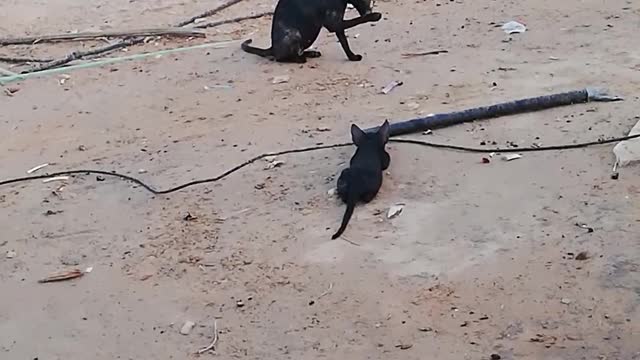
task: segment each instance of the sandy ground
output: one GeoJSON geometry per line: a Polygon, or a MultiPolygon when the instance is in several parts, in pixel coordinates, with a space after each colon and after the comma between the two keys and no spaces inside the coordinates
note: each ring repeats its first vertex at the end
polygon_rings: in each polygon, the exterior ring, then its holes
{"type": "MultiPolygon", "coordinates": [[[[270,170],[262,160],[222,181],[156,197],[123,181],[86,176],[45,184],[40,181],[0,188],[0,359],[186,359],[212,340],[214,320],[220,330],[216,353],[201,354],[201,358],[294,359],[488,359],[622,359],[640,359],[640,214],[638,205],[640,168],[624,168],[618,181],[609,178],[613,160],[611,145],[564,152],[528,154],[518,161],[482,163],[482,155],[450,152],[405,145],[390,145],[392,163],[378,198],[357,210],[344,236],[358,245],[329,239],[345,208],[328,193],[353,150],[348,148],[281,157],[283,166],[270,170]],[[39,285],[36,280],[63,269],[94,267],[89,275],[67,282],[39,285]],[[404,202],[404,212],[392,220],[385,218],[387,208],[404,202]],[[189,335],[179,334],[185,320],[197,323],[189,335]],[[582,251],[589,252],[587,261],[574,259],[582,251]],[[575,225],[588,224],[593,233],[575,225]]],[[[352,48],[365,56],[361,63],[348,63],[334,37],[322,34],[317,44],[324,57],[302,65],[275,64],[240,51],[237,43],[223,49],[199,50],[39,78],[12,84],[13,96],[0,95],[0,178],[23,176],[30,167],[46,162],[53,163],[41,172],[78,168],[114,170],[138,176],[161,188],[216,174],[263,151],[347,141],[351,122],[366,126],[516,98],[597,85],[606,86],[627,99],[622,103],[581,105],[450,128],[414,137],[451,144],[479,146],[480,142],[523,145],[569,143],[625,134],[640,117],[639,3],[628,0],[437,1],[379,0],[375,7],[385,15],[382,21],[350,30],[352,48]],[[509,37],[493,24],[515,19],[528,24],[527,33],[509,37]],[[447,55],[402,58],[401,53],[447,48],[447,55]],[[394,79],[405,83],[386,96],[379,89],[394,79]],[[273,76],[289,75],[288,83],[272,84],[273,76]]],[[[133,1],[8,0],[0,3],[1,36],[154,26],[173,23],[217,5],[217,1],[183,2],[175,0],[133,1]]],[[[269,18],[212,29],[207,39],[163,39],[116,55],[252,37],[257,46],[268,46],[269,18]]],[[[1,54],[55,56],[100,42],[0,48],[1,54]]],[[[272,1],[248,0],[217,15],[219,19],[270,10],[272,1]]]]}

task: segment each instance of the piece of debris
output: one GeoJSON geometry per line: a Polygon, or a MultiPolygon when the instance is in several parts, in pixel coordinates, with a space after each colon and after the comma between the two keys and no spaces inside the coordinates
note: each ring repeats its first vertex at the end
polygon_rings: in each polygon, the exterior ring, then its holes
{"type": "Polygon", "coordinates": [[[80,151],[86,151],[87,149],[87,147],[86,146],[81,144],[81,145],[78,146],[77,150],[80,151]]]}
{"type": "Polygon", "coordinates": [[[138,174],[142,174],[147,173],[147,170],[143,169],[139,169],[138,172],[138,174]]]}
{"type": "Polygon", "coordinates": [[[432,55],[438,55],[444,53],[448,53],[448,50],[440,49],[439,50],[435,50],[419,52],[409,53],[405,53],[401,54],[403,58],[404,57],[407,58],[423,56],[432,55]]]}
{"type": "Polygon", "coordinates": [[[105,181],[105,177],[100,175],[99,175],[97,176],[96,177],[96,181],[101,182],[105,181]]]}
{"type": "Polygon", "coordinates": [[[327,194],[330,196],[335,196],[337,192],[337,188],[332,188],[328,190],[327,194]]]}
{"type": "Polygon", "coordinates": [[[590,257],[589,253],[586,251],[582,251],[576,255],[575,260],[580,261],[588,260],[590,257]]]}
{"type": "Polygon", "coordinates": [[[288,75],[281,75],[277,76],[274,76],[272,80],[272,84],[278,84],[285,83],[289,82],[290,78],[290,76],[288,75]]]}
{"type": "Polygon", "coordinates": [[[427,130],[423,132],[422,135],[432,135],[433,133],[433,131],[431,130],[427,130]]]}
{"type": "Polygon", "coordinates": [[[13,250],[8,250],[6,253],[6,258],[8,259],[12,259],[16,257],[17,256],[17,252],[13,250]]]}
{"type": "Polygon", "coordinates": [[[584,340],[582,336],[578,335],[574,335],[568,334],[564,336],[566,337],[565,338],[570,341],[580,341],[584,340]]]}
{"type": "Polygon", "coordinates": [[[527,29],[525,25],[520,23],[516,21],[509,21],[501,26],[501,29],[506,33],[510,35],[513,34],[520,33],[524,33],[527,29]]]}
{"type": "MultiPolygon", "coordinates": [[[[622,141],[615,145],[613,149],[613,152],[616,158],[616,163],[615,167],[613,171],[615,174],[617,171],[617,167],[624,167],[640,161],[640,138],[635,138],[628,140],[622,141]]],[[[632,128],[628,134],[630,136],[640,134],[640,121],[638,121],[632,128]]]]}
{"type": "Polygon", "coordinates": [[[327,295],[331,292],[333,287],[333,283],[330,283],[327,289],[323,293],[318,296],[318,300],[327,295]]]}
{"type": "Polygon", "coordinates": [[[395,347],[401,350],[407,350],[413,347],[413,345],[411,344],[399,344],[395,345],[395,347]]]}
{"type": "Polygon", "coordinates": [[[212,342],[207,346],[198,350],[196,354],[202,354],[209,351],[215,351],[215,346],[218,340],[218,335],[217,322],[218,321],[214,320],[214,324],[213,333],[214,333],[212,342]]]}
{"type": "Polygon", "coordinates": [[[245,305],[242,299],[238,299],[236,302],[236,306],[239,308],[241,308],[245,306],[245,305]]]}
{"type": "Polygon", "coordinates": [[[85,274],[91,273],[93,271],[93,267],[87,267],[85,270],[85,274]]]}
{"type": "Polygon", "coordinates": [[[594,228],[590,227],[586,224],[576,223],[575,225],[580,228],[587,230],[587,233],[592,233],[594,232],[594,228]]]}
{"type": "Polygon", "coordinates": [[[46,216],[50,216],[58,214],[63,212],[63,210],[48,210],[43,214],[46,216]]]}
{"type": "Polygon", "coordinates": [[[191,213],[187,212],[187,213],[183,218],[184,221],[193,221],[199,218],[197,216],[193,216],[191,213]]]}
{"type": "Polygon", "coordinates": [[[491,360],[500,360],[501,358],[502,357],[498,354],[491,354],[490,357],[491,360]]]}
{"type": "Polygon", "coordinates": [[[57,181],[65,181],[69,179],[69,176],[58,176],[56,177],[48,178],[43,180],[43,183],[47,183],[57,181]]]}
{"type": "Polygon", "coordinates": [[[489,164],[491,162],[489,158],[485,157],[482,158],[482,163],[487,164],[489,164]]]}
{"type": "Polygon", "coordinates": [[[568,305],[572,303],[572,300],[567,298],[562,298],[561,301],[562,304],[568,305]]]}
{"type": "Polygon", "coordinates": [[[421,332],[431,332],[434,330],[430,327],[421,327],[417,329],[421,332]]]}
{"type": "Polygon", "coordinates": [[[140,276],[139,280],[141,281],[145,281],[152,277],[154,275],[149,273],[147,274],[143,274],[145,275],[140,276]]]}
{"type": "Polygon", "coordinates": [[[185,335],[189,335],[189,334],[195,325],[195,322],[191,321],[186,321],[183,325],[180,330],[180,334],[185,335]]]}
{"type": "Polygon", "coordinates": [[[234,88],[230,85],[205,85],[204,88],[204,90],[217,89],[230,89],[234,88]]]}
{"type": "Polygon", "coordinates": [[[4,91],[6,95],[11,97],[20,90],[19,88],[11,87],[7,88],[5,88],[4,91]]]}
{"type": "Polygon", "coordinates": [[[505,161],[511,161],[522,158],[522,155],[518,154],[508,154],[506,155],[505,155],[501,158],[505,161]]]}
{"type": "Polygon", "coordinates": [[[71,77],[71,76],[67,74],[64,74],[60,75],[59,83],[60,85],[64,85],[66,81],[70,79],[71,77]]]}
{"type": "Polygon", "coordinates": [[[45,163],[40,165],[39,165],[32,168],[27,171],[27,174],[31,174],[47,166],[49,166],[49,163],[45,163]]]}
{"type": "Polygon", "coordinates": [[[390,219],[391,219],[397,216],[402,213],[404,206],[404,204],[398,204],[390,207],[387,213],[387,218],[390,219]]]}
{"type": "Polygon", "coordinates": [[[45,278],[38,281],[40,283],[45,283],[63,281],[72,279],[80,277],[82,277],[85,273],[78,269],[75,269],[67,271],[50,275],[45,278]]]}
{"type": "Polygon", "coordinates": [[[331,128],[327,127],[318,127],[317,126],[316,131],[321,132],[326,132],[331,131],[331,128]]]}
{"type": "Polygon", "coordinates": [[[557,339],[555,336],[546,335],[542,334],[536,334],[536,336],[531,338],[530,337],[530,342],[543,343],[548,347],[556,343],[557,339]]]}
{"type": "Polygon", "coordinates": [[[394,80],[384,87],[381,91],[381,93],[386,95],[386,94],[390,93],[394,88],[404,85],[402,81],[394,80]]]}
{"type": "Polygon", "coordinates": [[[269,163],[269,165],[264,169],[273,169],[279,167],[284,164],[285,164],[285,162],[280,160],[274,160],[269,163]]]}

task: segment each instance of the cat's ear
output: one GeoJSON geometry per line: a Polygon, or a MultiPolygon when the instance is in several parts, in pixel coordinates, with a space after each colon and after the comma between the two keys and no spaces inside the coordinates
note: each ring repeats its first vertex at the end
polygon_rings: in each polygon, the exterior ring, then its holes
{"type": "Polygon", "coordinates": [[[387,119],[385,121],[380,127],[377,132],[380,140],[382,144],[386,144],[388,142],[390,135],[390,125],[387,119]]]}
{"type": "Polygon", "coordinates": [[[357,125],[353,124],[351,126],[351,131],[352,139],[353,143],[357,146],[360,146],[364,141],[366,137],[366,135],[364,131],[360,129],[357,125]]]}

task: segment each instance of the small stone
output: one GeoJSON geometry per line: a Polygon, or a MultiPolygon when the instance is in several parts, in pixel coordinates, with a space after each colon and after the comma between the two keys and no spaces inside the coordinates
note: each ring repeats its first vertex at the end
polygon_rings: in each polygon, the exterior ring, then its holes
{"type": "Polygon", "coordinates": [[[430,332],[434,330],[430,327],[420,327],[418,330],[421,332],[430,332]]]}
{"type": "Polygon", "coordinates": [[[8,259],[12,259],[16,257],[17,256],[17,252],[13,250],[10,250],[6,252],[6,258],[8,259]]]}
{"type": "Polygon", "coordinates": [[[239,308],[241,308],[245,306],[244,302],[240,299],[236,301],[236,306],[239,308]]]}
{"type": "Polygon", "coordinates": [[[570,299],[566,298],[562,298],[561,301],[561,303],[567,305],[571,303],[573,301],[570,299]]]}
{"type": "Polygon", "coordinates": [[[491,360],[500,360],[501,358],[501,356],[497,354],[491,354],[490,357],[491,360]]]}
{"type": "Polygon", "coordinates": [[[188,335],[191,331],[195,325],[195,322],[191,321],[186,321],[180,330],[180,334],[184,335],[188,335]]]}

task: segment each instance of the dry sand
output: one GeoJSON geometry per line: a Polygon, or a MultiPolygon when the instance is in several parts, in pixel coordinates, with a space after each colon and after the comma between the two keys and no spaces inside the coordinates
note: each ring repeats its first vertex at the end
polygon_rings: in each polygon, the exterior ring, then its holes
{"type": "MultiPolygon", "coordinates": [[[[640,228],[638,168],[624,169],[619,180],[609,179],[613,158],[610,145],[565,152],[527,154],[517,161],[482,163],[482,156],[391,144],[392,163],[378,198],[357,210],[344,236],[354,243],[329,240],[345,208],[327,193],[353,150],[348,148],[282,157],[286,164],[271,170],[261,161],[219,182],[156,198],[124,181],[87,176],[45,184],[39,181],[0,189],[0,359],[186,359],[211,341],[215,318],[220,332],[216,354],[203,354],[201,358],[292,359],[490,359],[492,353],[508,359],[640,359],[640,228]],[[41,285],[37,280],[51,273],[74,267],[94,270],[80,279],[41,285]],[[386,209],[397,202],[406,204],[400,217],[386,219],[386,209]],[[188,336],[179,333],[186,320],[197,323],[188,336]],[[588,251],[588,260],[574,260],[581,251],[588,251]],[[588,224],[593,233],[575,225],[588,224]]],[[[278,64],[241,52],[237,44],[224,49],[199,50],[67,73],[68,79],[55,75],[10,84],[14,96],[0,95],[0,178],[21,176],[36,164],[53,163],[37,173],[76,168],[115,170],[132,174],[162,188],[217,174],[264,151],[347,141],[351,122],[366,126],[517,98],[599,85],[627,98],[624,103],[580,105],[449,128],[419,138],[451,144],[478,146],[482,142],[520,145],[569,143],[625,134],[640,117],[640,51],[638,46],[640,3],[629,0],[434,1],[378,0],[375,7],[385,15],[381,22],[349,30],[353,50],[364,55],[362,63],[348,63],[334,37],[323,33],[316,45],[324,56],[303,65],[278,64]],[[528,25],[528,32],[508,37],[494,24],[516,19],[528,25]],[[447,48],[447,55],[402,58],[401,53],[447,48]],[[405,83],[384,96],[378,90],[394,79],[405,83]],[[288,74],[290,82],[273,85],[271,78],[288,74]]],[[[137,0],[6,0],[0,3],[1,36],[153,26],[173,23],[217,5],[216,1],[137,0]]],[[[206,40],[165,39],[115,53],[121,55],[252,36],[257,46],[268,46],[269,18],[211,29],[206,40]]],[[[2,54],[60,57],[70,50],[102,43],[87,42],[1,48],[2,54]]],[[[217,15],[217,19],[271,10],[272,1],[248,0],[217,15]]]]}

